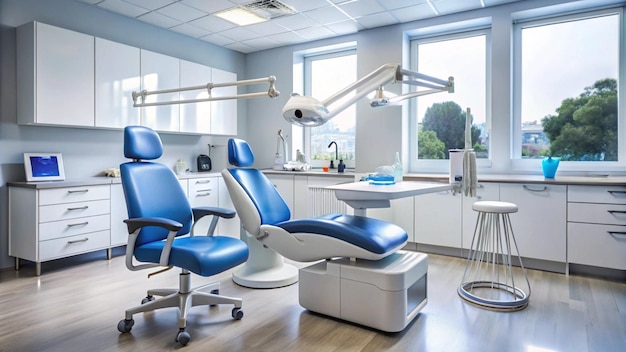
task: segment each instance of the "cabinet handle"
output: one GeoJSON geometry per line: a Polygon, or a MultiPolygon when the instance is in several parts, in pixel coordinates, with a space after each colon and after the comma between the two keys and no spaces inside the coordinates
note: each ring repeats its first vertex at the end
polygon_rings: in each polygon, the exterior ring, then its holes
{"type": "Polygon", "coordinates": [[[608,234],[614,237],[618,236],[621,237],[626,237],[626,232],[611,231],[607,231],[608,234]]]}
{"type": "Polygon", "coordinates": [[[533,192],[544,192],[548,190],[548,188],[549,187],[545,186],[541,189],[534,189],[529,187],[525,185],[523,185],[523,188],[528,191],[533,192]]]}
{"type": "Polygon", "coordinates": [[[80,190],[68,190],[69,195],[70,194],[77,193],[85,193],[89,191],[88,189],[84,189],[80,190]]]}
{"type": "Polygon", "coordinates": [[[83,242],[87,242],[88,240],[88,238],[82,238],[84,239],[76,240],[68,240],[67,243],[70,244],[78,243],[83,242]]]}
{"type": "Polygon", "coordinates": [[[77,207],[67,208],[68,211],[80,210],[84,210],[88,209],[88,206],[84,206],[80,207],[77,207]]]}
{"type": "Polygon", "coordinates": [[[199,184],[204,184],[209,183],[212,181],[210,180],[198,180],[194,183],[199,184]]]}
{"type": "Polygon", "coordinates": [[[67,224],[67,227],[71,227],[80,226],[88,225],[88,221],[85,221],[85,222],[69,224],[67,224]]]}
{"type": "Polygon", "coordinates": [[[197,193],[196,197],[197,196],[200,197],[209,196],[212,194],[209,192],[205,192],[207,193],[197,193]]]}
{"type": "Polygon", "coordinates": [[[197,194],[199,192],[210,192],[213,190],[209,188],[210,189],[202,189],[196,190],[197,194]]]}
{"type": "Polygon", "coordinates": [[[618,191],[612,190],[608,190],[606,191],[612,195],[619,194],[621,195],[626,194],[626,191],[618,191]]]}
{"type": "Polygon", "coordinates": [[[613,214],[617,213],[618,214],[626,214],[626,211],[620,210],[607,210],[608,213],[613,214]]]}

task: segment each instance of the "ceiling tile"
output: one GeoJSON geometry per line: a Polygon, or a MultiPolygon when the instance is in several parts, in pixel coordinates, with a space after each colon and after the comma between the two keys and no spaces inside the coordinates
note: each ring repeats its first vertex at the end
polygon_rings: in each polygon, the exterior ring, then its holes
{"type": "Polygon", "coordinates": [[[335,34],[330,30],[328,29],[323,26],[313,26],[315,27],[311,27],[303,29],[297,30],[296,32],[307,38],[311,40],[315,40],[325,38],[331,37],[335,34]]]}
{"type": "Polygon", "coordinates": [[[174,31],[194,38],[198,38],[210,34],[210,32],[206,30],[192,25],[187,23],[183,23],[183,24],[169,28],[174,31]]]}
{"type": "Polygon", "coordinates": [[[374,14],[366,16],[360,17],[357,19],[359,23],[366,28],[373,28],[378,27],[395,24],[399,23],[399,20],[389,13],[387,12],[383,12],[374,14]]]}
{"type": "Polygon", "coordinates": [[[310,11],[311,10],[329,6],[329,3],[325,0],[280,0],[284,3],[300,12],[310,11]]]}
{"type": "Polygon", "coordinates": [[[178,3],[173,3],[156,11],[162,14],[179,20],[185,22],[191,21],[193,20],[207,15],[207,13],[192,7],[178,3]]]}
{"type": "Polygon", "coordinates": [[[379,4],[383,6],[385,9],[390,10],[408,7],[422,4],[426,4],[428,2],[425,0],[377,0],[379,4]]]}
{"type": "Polygon", "coordinates": [[[350,20],[346,20],[348,21],[344,21],[331,24],[324,26],[334,32],[335,34],[340,35],[355,33],[366,28],[362,26],[357,22],[350,20]]]}
{"type": "Polygon", "coordinates": [[[155,10],[173,3],[177,2],[179,0],[124,0],[124,1],[138,6],[147,9],[151,10],[155,10]]]}
{"type": "Polygon", "coordinates": [[[198,38],[204,41],[210,42],[217,45],[222,46],[223,46],[234,43],[235,41],[231,39],[225,37],[219,34],[213,34],[205,36],[198,38]]]}
{"type": "Polygon", "coordinates": [[[195,8],[208,13],[213,13],[221,11],[227,9],[232,8],[238,6],[231,1],[225,0],[182,0],[181,3],[195,8]]]}
{"type": "Polygon", "coordinates": [[[401,22],[408,22],[431,17],[435,15],[433,11],[427,3],[423,4],[417,5],[399,9],[390,11],[391,14],[395,17],[401,22]]]}
{"type": "Polygon", "coordinates": [[[346,15],[334,7],[332,6],[329,6],[321,8],[305,12],[303,14],[307,16],[320,24],[326,24],[343,21],[349,19],[346,15]]]}
{"type": "Polygon", "coordinates": [[[437,1],[433,1],[433,6],[438,10],[441,15],[446,14],[465,11],[482,7],[480,1],[480,0],[441,0],[437,1]]]}
{"type": "Polygon", "coordinates": [[[356,18],[357,17],[368,15],[384,11],[384,8],[375,0],[362,0],[358,1],[349,1],[344,4],[340,4],[339,7],[351,16],[356,18]]]}
{"type": "Polygon", "coordinates": [[[181,24],[182,22],[178,20],[172,18],[161,14],[157,12],[150,12],[140,16],[139,15],[138,19],[145,22],[150,23],[159,27],[168,28],[181,24]]]}
{"type": "Polygon", "coordinates": [[[97,6],[101,7],[110,11],[114,12],[130,17],[135,18],[143,14],[148,12],[149,10],[140,7],[120,0],[105,0],[97,4],[97,6]]]}
{"type": "Polygon", "coordinates": [[[272,39],[268,37],[260,37],[255,39],[247,40],[241,42],[242,44],[247,45],[258,50],[262,50],[278,46],[278,43],[272,39]]]}
{"type": "Polygon", "coordinates": [[[270,36],[270,38],[279,43],[283,45],[287,45],[305,42],[309,39],[301,35],[296,32],[285,32],[283,33],[282,33],[270,36]]]}
{"type": "Polygon", "coordinates": [[[250,30],[244,27],[234,27],[219,33],[223,36],[232,39],[236,41],[242,41],[257,38],[261,36],[261,35],[250,30]]]}
{"type": "Polygon", "coordinates": [[[270,35],[284,32],[290,30],[278,24],[273,21],[268,21],[264,22],[250,25],[245,27],[247,29],[255,32],[261,35],[270,35]]]}
{"type": "Polygon", "coordinates": [[[198,27],[208,30],[212,32],[219,32],[236,27],[236,25],[230,22],[214,16],[206,16],[189,22],[198,27]]]}
{"type": "Polygon", "coordinates": [[[312,19],[302,14],[295,14],[290,16],[285,16],[277,18],[273,21],[280,25],[292,30],[300,29],[312,26],[316,24],[312,19]]]}
{"type": "Polygon", "coordinates": [[[255,49],[254,48],[247,45],[243,44],[240,42],[234,42],[234,43],[226,45],[224,46],[229,49],[230,49],[244,53],[250,53],[255,51],[255,49]]]}

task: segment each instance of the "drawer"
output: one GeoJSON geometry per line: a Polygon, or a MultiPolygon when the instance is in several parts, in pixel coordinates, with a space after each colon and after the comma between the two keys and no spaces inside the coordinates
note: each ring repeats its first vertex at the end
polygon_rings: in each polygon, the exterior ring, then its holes
{"type": "Polygon", "coordinates": [[[626,225],[626,205],[610,204],[575,203],[570,202],[568,205],[568,221],[573,222],[579,222],[601,224],[622,225],[626,225]]]}
{"type": "Polygon", "coordinates": [[[568,188],[568,201],[573,202],[599,203],[618,204],[626,204],[626,186],[592,186],[570,185],[568,188]]]}
{"type": "Polygon", "coordinates": [[[109,246],[110,230],[106,230],[68,237],[45,241],[39,243],[39,261],[43,261],[65,257],[72,255],[90,252],[96,250],[105,249],[109,246]]]}
{"type": "Polygon", "coordinates": [[[75,202],[81,202],[95,200],[110,199],[110,185],[96,185],[94,186],[87,186],[60,188],[39,190],[39,205],[45,205],[75,202]]]}
{"type": "Polygon", "coordinates": [[[39,241],[43,241],[60,238],[68,237],[82,234],[110,229],[110,214],[96,216],[49,222],[39,224],[39,241]]]}
{"type": "Polygon", "coordinates": [[[102,200],[83,202],[69,203],[49,205],[39,207],[39,223],[86,217],[97,215],[109,214],[110,210],[110,200],[102,200]]]}
{"type": "Polygon", "coordinates": [[[576,223],[568,223],[568,262],[622,270],[626,270],[626,226],[604,225],[576,223]]]}
{"type": "Polygon", "coordinates": [[[215,177],[213,178],[189,179],[188,182],[188,196],[192,206],[218,206],[219,196],[218,192],[219,188],[219,179],[215,177]]]}

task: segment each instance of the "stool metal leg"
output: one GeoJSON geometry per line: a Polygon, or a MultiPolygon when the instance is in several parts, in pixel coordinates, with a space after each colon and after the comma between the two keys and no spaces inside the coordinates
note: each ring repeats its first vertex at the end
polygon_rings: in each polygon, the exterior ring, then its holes
{"type": "Polygon", "coordinates": [[[498,310],[513,311],[525,308],[528,304],[530,293],[530,284],[519,253],[508,214],[479,212],[466,267],[461,284],[458,289],[459,295],[468,302],[484,307],[498,310]],[[519,261],[520,269],[514,268],[513,263],[513,250],[519,261]],[[515,273],[521,269],[524,280],[520,280],[519,275],[515,273]],[[516,285],[520,283],[524,284],[525,280],[525,291],[516,285]]]}

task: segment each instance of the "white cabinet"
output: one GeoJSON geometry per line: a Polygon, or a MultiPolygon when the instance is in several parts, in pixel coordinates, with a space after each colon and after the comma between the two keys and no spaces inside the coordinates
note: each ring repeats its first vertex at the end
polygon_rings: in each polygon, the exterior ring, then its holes
{"type": "Polygon", "coordinates": [[[39,124],[94,127],[94,37],[80,33],[36,22],[32,22],[19,27],[17,31],[17,104],[18,124],[39,124]]]}
{"type": "Polygon", "coordinates": [[[16,264],[21,258],[37,263],[36,274],[41,275],[41,262],[102,249],[108,249],[110,245],[110,185],[89,185],[88,186],[66,187],[45,189],[17,187],[9,186],[9,255],[16,258],[16,264]]]}
{"type": "Polygon", "coordinates": [[[568,187],[567,242],[569,263],[581,264],[622,270],[626,270],[626,186],[581,186],[573,185],[568,187]]]}
{"type": "Polygon", "coordinates": [[[95,38],[95,126],[109,128],[123,128],[128,125],[140,125],[140,109],[133,107],[132,92],[141,90],[140,67],[140,49],[100,38],[95,38]]]}
{"type": "Polygon", "coordinates": [[[415,242],[415,225],[414,220],[415,208],[415,197],[406,197],[404,198],[394,199],[390,201],[390,208],[371,208],[367,209],[367,216],[389,222],[398,225],[406,231],[408,235],[408,242],[415,242]]]}
{"type": "Polygon", "coordinates": [[[491,183],[479,182],[477,188],[476,197],[470,197],[462,196],[463,202],[462,220],[463,224],[462,229],[462,248],[466,249],[470,249],[477,221],[478,213],[472,209],[473,203],[477,201],[497,201],[500,199],[499,190],[499,183],[491,183]]]}
{"type": "MultiPolygon", "coordinates": [[[[237,99],[228,99],[211,102],[211,134],[220,135],[237,135],[237,99]]],[[[212,83],[220,83],[235,82],[238,76],[234,73],[214,68],[212,68],[212,83]]],[[[212,94],[214,97],[233,96],[237,95],[237,86],[230,86],[228,87],[213,88],[212,94]]]]}
{"type": "Polygon", "coordinates": [[[414,220],[415,242],[419,244],[431,245],[455,248],[461,248],[461,243],[462,239],[461,232],[462,220],[461,216],[462,210],[462,194],[451,190],[450,191],[440,192],[421,195],[414,197],[415,204],[414,209],[414,220]]]}
{"type": "MultiPolygon", "coordinates": [[[[212,117],[211,112],[212,108],[211,106],[212,102],[201,102],[197,103],[180,104],[180,132],[211,134],[211,121],[212,117]]],[[[211,67],[191,62],[184,60],[180,60],[180,87],[186,87],[206,85],[212,81],[211,67]]],[[[180,92],[180,100],[202,99],[209,98],[208,89],[202,90],[193,90],[180,92]]]]}
{"type": "Polygon", "coordinates": [[[295,218],[294,209],[294,174],[266,174],[266,176],[271,182],[285,201],[289,208],[291,212],[292,218],[295,218]]]}
{"type": "MultiPolygon", "coordinates": [[[[241,233],[242,229],[240,219],[238,215],[231,219],[227,219],[221,218],[218,223],[218,227],[217,234],[236,238],[241,238],[241,233]]],[[[218,203],[219,207],[228,209],[235,210],[235,208],[229,193],[226,185],[222,177],[219,177],[219,199],[218,203]]]]}
{"type": "Polygon", "coordinates": [[[518,213],[511,214],[510,218],[521,257],[552,261],[562,263],[566,263],[566,212],[567,208],[566,197],[567,186],[550,184],[500,184],[500,200],[515,203],[518,207],[518,213]]]}
{"type": "MultiPolygon", "coordinates": [[[[216,207],[219,205],[219,176],[214,177],[192,178],[187,180],[188,184],[188,196],[191,207],[211,206],[216,207]]],[[[211,216],[200,219],[195,225],[194,229],[195,235],[205,235],[209,228],[212,218],[211,216]]]]}
{"type": "MultiPolygon", "coordinates": [[[[179,66],[179,59],[161,54],[142,49],[140,54],[141,56],[141,89],[150,91],[170,89],[175,89],[179,88],[180,77],[179,66]]],[[[141,125],[146,126],[158,131],[179,132],[179,104],[166,105],[145,107],[141,107],[141,125]]],[[[175,92],[147,96],[145,103],[168,101],[175,101],[179,100],[179,92],[175,92]]]]}
{"type": "Polygon", "coordinates": [[[129,218],[128,216],[125,198],[121,182],[110,185],[111,189],[111,247],[115,247],[125,245],[128,239],[128,230],[127,225],[122,221],[129,218]]]}

